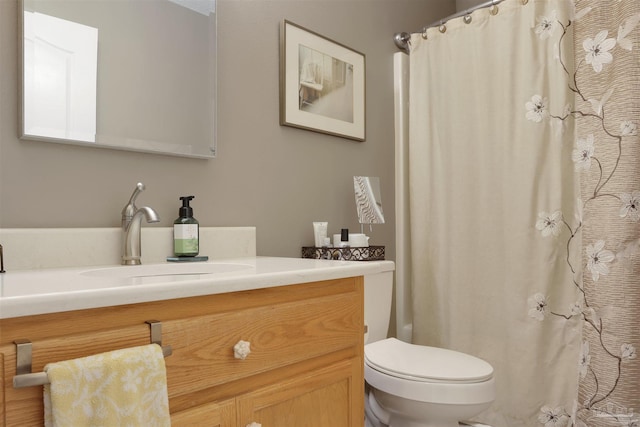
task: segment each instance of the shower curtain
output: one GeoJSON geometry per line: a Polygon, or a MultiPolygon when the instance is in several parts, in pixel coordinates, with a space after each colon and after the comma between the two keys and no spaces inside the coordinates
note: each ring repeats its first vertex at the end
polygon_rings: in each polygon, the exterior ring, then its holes
{"type": "Polygon", "coordinates": [[[497,6],[473,12],[472,17],[452,20],[423,34],[413,34],[410,41],[409,200],[413,342],[459,350],[488,360],[494,367],[498,396],[491,408],[476,419],[496,427],[640,425],[640,391],[640,358],[635,354],[640,345],[640,111],[640,3],[636,0],[507,0],[497,6]]]}

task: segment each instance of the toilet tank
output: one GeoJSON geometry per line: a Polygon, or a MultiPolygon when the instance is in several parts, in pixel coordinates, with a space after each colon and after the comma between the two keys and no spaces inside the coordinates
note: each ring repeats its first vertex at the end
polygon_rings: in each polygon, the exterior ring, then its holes
{"type": "Polygon", "coordinates": [[[364,311],[365,323],[367,330],[365,334],[365,344],[382,340],[387,338],[391,312],[393,287],[393,271],[380,272],[380,273],[364,275],[364,311]]]}

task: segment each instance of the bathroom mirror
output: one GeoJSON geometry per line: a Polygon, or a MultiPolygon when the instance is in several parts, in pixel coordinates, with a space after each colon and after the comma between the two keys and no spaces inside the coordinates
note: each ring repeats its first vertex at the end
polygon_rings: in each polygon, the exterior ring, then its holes
{"type": "Polygon", "coordinates": [[[21,0],[21,110],[20,137],[27,140],[37,140],[202,158],[215,157],[216,29],[215,0],[21,0]]]}
{"type": "Polygon", "coordinates": [[[380,186],[379,177],[354,176],[354,185],[355,199],[358,215],[358,219],[362,229],[363,224],[378,224],[382,224],[385,222],[382,207],[380,186]]]}

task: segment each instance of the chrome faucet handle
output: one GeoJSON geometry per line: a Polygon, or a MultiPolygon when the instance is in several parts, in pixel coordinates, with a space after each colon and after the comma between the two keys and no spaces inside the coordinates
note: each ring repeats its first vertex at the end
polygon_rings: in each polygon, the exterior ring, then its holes
{"type": "Polygon", "coordinates": [[[131,196],[127,205],[123,208],[122,213],[122,227],[126,228],[131,220],[137,209],[135,205],[135,201],[138,196],[141,192],[145,190],[145,186],[142,182],[138,182],[131,196]]]}
{"type": "Polygon", "coordinates": [[[135,204],[135,200],[139,194],[140,193],[145,190],[145,185],[140,182],[136,184],[136,187],[133,192],[131,196],[129,201],[129,205],[133,205],[135,204]]]}

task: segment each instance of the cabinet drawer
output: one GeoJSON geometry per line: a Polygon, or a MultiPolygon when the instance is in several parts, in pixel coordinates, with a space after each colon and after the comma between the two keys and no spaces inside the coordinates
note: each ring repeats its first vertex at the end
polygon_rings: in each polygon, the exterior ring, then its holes
{"type": "Polygon", "coordinates": [[[354,292],[347,292],[276,304],[255,307],[167,322],[163,324],[163,334],[167,342],[172,345],[173,355],[166,359],[170,392],[173,396],[192,392],[243,378],[352,347],[357,353],[363,334],[361,294],[354,292]],[[243,360],[234,358],[234,345],[240,340],[249,341],[251,353],[243,360]]]}

